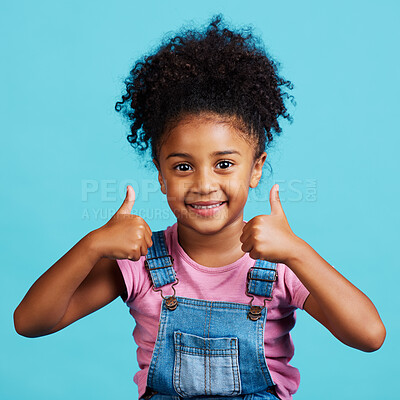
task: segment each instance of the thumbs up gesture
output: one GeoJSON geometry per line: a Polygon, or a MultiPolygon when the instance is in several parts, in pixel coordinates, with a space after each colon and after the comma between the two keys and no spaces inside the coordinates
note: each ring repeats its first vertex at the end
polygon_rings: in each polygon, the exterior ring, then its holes
{"type": "Polygon", "coordinates": [[[153,245],[151,237],[152,233],[150,228],[143,218],[139,216],[131,214],[132,208],[135,201],[135,193],[133,188],[128,185],[126,196],[121,206],[108,222],[103,226],[94,231],[96,238],[96,243],[100,256],[112,259],[130,259],[136,261],[142,256],[146,255],[149,247],[153,245]]]}
{"type": "Polygon", "coordinates": [[[242,251],[249,252],[250,257],[254,259],[261,259],[273,262],[279,262],[287,264],[287,261],[290,257],[295,245],[297,237],[292,231],[290,227],[280,201],[279,194],[279,187],[276,183],[271,189],[269,198],[271,207],[271,215],[260,215],[253,218],[245,224],[240,238],[242,251]]]}

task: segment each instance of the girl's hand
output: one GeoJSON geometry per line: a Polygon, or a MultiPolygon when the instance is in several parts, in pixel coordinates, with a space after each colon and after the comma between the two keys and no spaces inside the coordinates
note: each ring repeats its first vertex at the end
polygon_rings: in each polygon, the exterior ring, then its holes
{"type": "Polygon", "coordinates": [[[149,247],[153,244],[151,239],[152,231],[144,219],[139,216],[130,214],[135,201],[135,193],[133,188],[128,185],[127,188],[126,198],[120,208],[106,224],[92,232],[92,239],[98,251],[100,257],[112,259],[130,259],[136,261],[142,256],[146,255],[149,247]]]}
{"type": "Polygon", "coordinates": [[[365,351],[374,351],[380,348],[385,340],[386,330],[375,307],[369,298],[346,279],[308,244],[292,232],[280,203],[278,188],[275,184],[270,192],[271,215],[256,216],[245,225],[240,239],[242,243],[242,251],[249,252],[252,259],[263,259],[275,263],[280,262],[288,266],[295,274],[305,287],[310,292],[304,303],[303,309],[322,324],[337,338],[346,345],[365,351]]]}
{"type": "Polygon", "coordinates": [[[294,252],[299,239],[292,231],[287,220],[279,198],[279,186],[276,184],[271,188],[270,195],[271,215],[260,215],[253,218],[245,224],[240,240],[243,243],[241,247],[243,252],[249,252],[250,257],[254,259],[261,259],[273,262],[280,262],[286,264],[291,257],[292,252],[294,252]]]}

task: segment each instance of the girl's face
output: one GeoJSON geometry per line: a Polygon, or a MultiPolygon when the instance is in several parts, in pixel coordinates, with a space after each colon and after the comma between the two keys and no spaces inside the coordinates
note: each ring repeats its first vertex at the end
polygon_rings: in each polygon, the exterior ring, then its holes
{"type": "Polygon", "coordinates": [[[159,171],[159,180],[162,192],[167,195],[168,204],[175,215],[179,223],[200,233],[207,234],[216,233],[238,220],[243,221],[243,210],[247,200],[249,187],[256,187],[261,177],[263,165],[267,155],[265,151],[258,160],[254,161],[255,146],[247,141],[231,125],[218,123],[213,120],[203,120],[198,117],[190,117],[180,122],[170,133],[161,146],[159,153],[159,165],[153,160],[159,171]]]}

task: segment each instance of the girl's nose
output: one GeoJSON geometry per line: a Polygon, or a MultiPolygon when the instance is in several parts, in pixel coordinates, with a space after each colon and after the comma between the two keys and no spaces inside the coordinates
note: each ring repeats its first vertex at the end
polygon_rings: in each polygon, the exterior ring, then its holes
{"type": "Polygon", "coordinates": [[[218,187],[219,187],[218,182],[216,178],[212,172],[207,170],[200,170],[195,174],[192,189],[194,193],[205,195],[217,191],[218,187]]]}

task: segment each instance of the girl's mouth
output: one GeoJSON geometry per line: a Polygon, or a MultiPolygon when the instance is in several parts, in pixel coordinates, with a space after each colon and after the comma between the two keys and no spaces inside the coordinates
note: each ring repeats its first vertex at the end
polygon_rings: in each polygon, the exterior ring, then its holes
{"type": "Polygon", "coordinates": [[[221,210],[227,202],[228,201],[224,201],[222,202],[208,205],[190,204],[187,205],[192,211],[199,215],[204,216],[211,216],[215,214],[221,210]]]}

